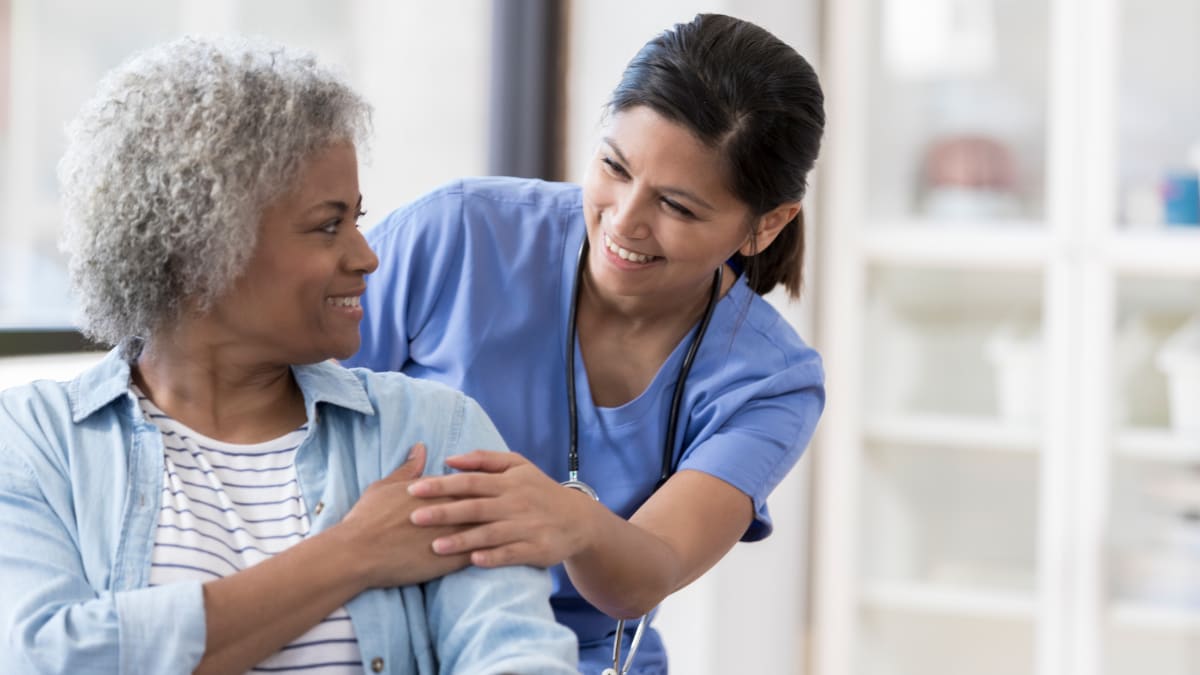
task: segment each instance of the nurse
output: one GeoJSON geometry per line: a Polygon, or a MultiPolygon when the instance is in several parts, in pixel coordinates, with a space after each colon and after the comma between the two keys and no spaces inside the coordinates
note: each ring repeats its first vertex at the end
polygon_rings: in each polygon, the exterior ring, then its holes
{"type": "MultiPolygon", "coordinates": [[[[616,619],[640,617],[713,566],[736,542],[763,539],[773,529],[765,500],[806,448],[824,404],[821,359],[761,296],[781,283],[795,297],[801,289],[804,225],[801,203],[824,129],[823,96],[815,71],[791,48],[755,24],[720,15],[700,15],[655,37],[631,60],[611,97],[597,147],[582,185],[502,178],[466,179],[447,185],[394,212],[368,234],[380,262],[363,299],[362,348],[348,363],[436,380],[461,389],[481,403],[515,454],[480,450],[445,461],[457,474],[418,481],[412,487],[414,524],[459,528],[433,541],[433,553],[484,567],[526,564],[553,566],[555,615],[581,639],[581,672],[595,673],[612,666],[616,619]]],[[[666,673],[666,657],[657,633],[644,634],[631,673],[666,673]]],[[[627,655],[637,621],[621,630],[621,650],[627,655]]]]}

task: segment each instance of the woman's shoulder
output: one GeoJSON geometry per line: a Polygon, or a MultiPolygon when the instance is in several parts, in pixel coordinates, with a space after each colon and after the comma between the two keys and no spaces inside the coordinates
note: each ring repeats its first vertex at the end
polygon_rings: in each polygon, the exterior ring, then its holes
{"type": "Polygon", "coordinates": [[[107,434],[118,428],[117,418],[99,411],[105,410],[110,406],[100,405],[85,408],[87,400],[81,400],[77,380],[66,382],[42,379],[0,391],[0,453],[5,460],[23,463],[28,470],[37,467],[52,467],[50,473],[62,472],[73,460],[74,453],[83,448],[97,450],[94,439],[83,441],[95,434],[107,434]]]}
{"type": "Polygon", "coordinates": [[[791,371],[808,373],[823,380],[822,362],[819,353],[804,340],[799,333],[778,308],[742,284],[743,295],[735,300],[731,319],[727,318],[724,337],[730,357],[755,364],[769,372],[791,371]]]}
{"type": "Polygon", "coordinates": [[[559,220],[564,213],[569,215],[580,209],[582,202],[581,189],[577,184],[498,176],[461,178],[444,184],[392,212],[370,232],[369,237],[376,238],[386,237],[407,228],[429,229],[446,227],[450,222],[470,226],[503,227],[541,216],[559,220]]]}
{"type": "Polygon", "coordinates": [[[495,434],[494,428],[479,404],[465,393],[439,382],[411,377],[401,372],[377,372],[362,368],[351,368],[347,371],[359,381],[371,401],[385,447],[405,453],[412,444],[422,442],[428,447],[430,459],[438,460],[463,449],[458,447],[464,439],[475,440],[485,439],[480,446],[492,449],[504,449],[503,441],[495,434]]]}
{"type": "Polygon", "coordinates": [[[495,176],[464,178],[457,181],[458,188],[466,201],[474,203],[489,203],[538,208],[559,209],[576,209],[582,205],[581,187],[572,183],[547,181],[535,179],[495,176]]]}
{"type": "MultiPolygon", "coordinates": [[[[375,414],[385,414],[400,407],[430,409],[438,411],[445,411],[464,404],[466,397],[463,393],[437,381],[415,378],[401,372],[393,371],[374,371],[360,366],[342,369],[356,380],[369,400],[375,414]]],[[[342,367],[330,364],[336,368],[342,367]]]]}
{"type": "Polygon", "coordinates": [[[68,391],[69,383],[49,380],[37,380],[32,382],[13,387],[0,391],[0,444],[4,444],[4,439],[11,439],[22,431],[29,432],[63,426],[72,422],[72,406],[68,391]]]}

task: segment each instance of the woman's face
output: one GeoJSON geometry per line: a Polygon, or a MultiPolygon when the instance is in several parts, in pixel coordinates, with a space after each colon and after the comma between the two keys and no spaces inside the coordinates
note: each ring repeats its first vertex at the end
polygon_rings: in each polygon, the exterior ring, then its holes
{"type": "Polygon", "coordinates": [[[256,247],[246,270],[212,312],[211,318],[218,321],[229,340],[265,352],[267,360],[288,364],[311,363],[330,358],[347,358],[357,351],[362,310],[358,300],[365,290],[365,278],[379,263],[356,224],[363,204],[358,182],[356,152],[352,143],[338,143],[313,155],[302,170],[291,190],[265,208],[261,220],[256,247]]]}
{"type": "Polygon", "coordinates": [[[589,241],[589,272],[600,292],[627,298],[660,299],[675,303],[708,289],[714,271],[749,241],[750,210],[727,189],[718,153],[700,142],[687,128],[670,121],[645,106],[637,106],[612,115],[583,181],[583,201],[589,241]]]}

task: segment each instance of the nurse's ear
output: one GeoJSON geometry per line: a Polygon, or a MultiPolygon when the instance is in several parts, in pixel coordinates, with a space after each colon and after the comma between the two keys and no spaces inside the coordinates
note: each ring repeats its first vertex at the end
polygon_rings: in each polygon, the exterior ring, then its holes
{"type": "Polygon", "coordinates": [[[748,236],[745,242],[738,251],[742,256],[749,257],[761,252],[770,246],[787,225],[793,221],[800,212],[802,206],[798,200],[794,202],[786,202],[769,211],[758,218],[752,235],[748,236]]]}

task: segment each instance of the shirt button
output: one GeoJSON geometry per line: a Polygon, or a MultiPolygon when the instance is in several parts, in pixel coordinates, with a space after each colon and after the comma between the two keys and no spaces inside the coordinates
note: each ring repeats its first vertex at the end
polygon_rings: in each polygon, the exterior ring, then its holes
{"type": "Polygon", "coordinates": [[[371,660],[371,668],[373,672],[378,673],[382,672],[384,668],[384,661],[381,657],[377,657],[371,660]]]}
{"type": "MultiPolygon", "coordinates": [[[[314,508],[314,515],[320,515],[324,509],[324,505],[323,501],[319,501],[314,508]]],[[[378,672],[380,671],[375,671],[378,672]]]]}

